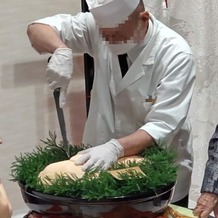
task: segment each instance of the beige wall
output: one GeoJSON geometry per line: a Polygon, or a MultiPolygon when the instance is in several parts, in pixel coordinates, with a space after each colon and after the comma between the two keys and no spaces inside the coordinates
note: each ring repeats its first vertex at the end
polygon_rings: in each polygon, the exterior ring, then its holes
{"type": "MultiPolygon", "coordinates": [[[[25,206],[21,197],[19,189],[16,183],[9,181],[9,177],[11,163],[15,160],[15,156],[25,152],[31,151],[36,145],[40,143],[40,139],[45,139],[48,135],[49,130],[60,135],[53,95],[46,82],[44,73],[46,66],[48,55],[38,55],[32,48],[29,42],[26,34],[26,30],[28,23],[36,19],[58,13],[75,13],[80,11],[80,0],[64,0],[60,1],[54,0],[48,0],[44,1],[40,0],[35,1],[19,0],[8,0],[6,1],[1,1],[0,12],[0,107],[0,134],[4,142],[0,149],[0,174],[10,199],[15,212],[25,206]]],[[[81,55],[75,58],[75,68],[68,95],[68,105],[64,110],[69,140],[72,143],[80,144],[86,114],[85,109],[85,104],[83,68],[83,60],[81,55]]]]}

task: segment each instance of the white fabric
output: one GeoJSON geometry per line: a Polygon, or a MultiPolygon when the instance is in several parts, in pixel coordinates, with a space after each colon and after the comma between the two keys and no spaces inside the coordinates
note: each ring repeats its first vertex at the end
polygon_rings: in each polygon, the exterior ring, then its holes
{"type": "Polygon", "coordinates": [[[121,43],[113,44],[108,44],[108,46],[112,53],[117,55],[124,54],[128,52],[132,49],[137,45],[136,43],[131,41],[131,42],[126,43],[122,43],[121,45],[121,43]]]}
{"type": "Polygon", "coordinates": [[[114,27],[128,19],[128,16],[135,10],[138,5],[140,1],[140,0],[90,0],[86,0],[87,3],[90,11],[93,15],[95,19],[97,24],[102,27],[114,27]]]}
{"type": "Polygon", "coordinates": [[[170,8],[172,1],[170,0],[168,0],[168,8],[165,0],[143,0],[143,2],[145,6],[145,10],[147,10],[152,13],[155,17],[163,23],[168,26],[170,26],[171,6],[170,8]]]}
{"type": "MultiPolygon", "coordinates": [[[[92,53],[93,51],[92,45],[95,45],[99,43],[99,38],[97,37],[102,37],[99,35],[99,31],[100,30],[96,29],[96,24],[93,15],[90,13],[80,13],[72,17],[70,14],[60,14],[50,17],[43,18],[35,21],[31,23],[39,23],[49,25],[54,28],[58,35],[59,34],[61,39],[65,42],[68,47],[72,49],[73,53],[92,53]],[[91,44],[89,38],[86,37],[87,32],[89,32],[89,37],[92,38],[91,44]]],[[[102,40],[101,38],[100,41],[102,40]]]]}
{"type": "Polygon", "coordinates": [[[91,148],[78,152],[77,156],[78,155],[82,155],[75,161],[75,165],[82,165],[82,168],[85,172],[88,168],[93,170],[97,168],[97,169],[101,169],[106,170],[121,157],[124,155],[123,147],[120,144],[117,140],[113,139],[110,140],[110,141],[102,145],[99,145],[95,147],[91,148]]]}
{"type": "Polygon", "coordinates": [[[98,36],[98,30],[90,13],[81,13],[75,17],[68,15],[60,15],[53,18],[46,19],[45,23],[50,23],[59,33],[63,39],[66,37],[65,43],[74,50],[82,52],[87,52],[95,58],[95,73],[88,119],[86,123],[83,140],[83,143],[95,146],[106,142],[113,138],[118,138],[132,133],[140,128],[148,133],[156,140],[164,140],[168,143],[172,143],[172,148],[179,153],[177,162],[180,166],[178,173],[178,180],[182,182],[177,184],[173,200],[176,201],[187,195],[191,179],[192,159],[192,150],[190,132],[187,117],[194,85],[195,77],[194,59],[191,51],[187,43],[177,34],[159,22],[151,15],[152,28],[150,32],[146,37],[144,41],[144,46],[140,44],[135,52],[139,55],[132,60],[132,64],[124,78],[122,79],[117,56],[113,55],[106,44],[101,42],[102,38],[98,36]],[[145,100],[150,98],[154,99],[154,103],[145,100]]]}
{"type": "Polygon", "coordinates": [[[109,3],[110,2],[114,0],[86,0],[87,4],[89,8],[89,10],[94,8],[102,6],[109,3]]]}
{"type": "Polygon", "coordinates": [[[1,178],[0,181],[0,212],[1,218],[10,218],[12,215],[12,209],[11,204],[9,200],[4,187],[1,181],[1,178]]]}
{"type": "Polygon", "coordinates": [[[51,58],[47,66],[46,74],[47,80],[51,89],[55,89],[60,88],[60,92],[59,103],[61,108],[63,108],[66,102],[66,94],[73,70],[72,50],[68,48],[60,48],[56,49],[51,58]]]}

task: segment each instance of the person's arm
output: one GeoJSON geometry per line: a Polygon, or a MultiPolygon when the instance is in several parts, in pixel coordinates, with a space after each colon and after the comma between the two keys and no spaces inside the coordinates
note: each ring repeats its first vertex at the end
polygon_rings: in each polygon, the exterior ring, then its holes
{"type": "Polygon", "coordinates": [[[45,24],[35,23],[34,24],[30,24],[27,29],[27,34],[32,45],[39,53],[54,53],[54,51],[58,48],[67,48],[67,47],[58,34],[51,26],[45,24]]]}
{"type": "Polygon", "coordinates": [[[149,147],[155,143],[154,139],[145,131],[141,130],[138,130],[132,134],[118,139],[118,142],[123,146],[124,152],[124,156],[128,156],[137,154],[141,153],[144,149],[149,147]]]}
{"type": "MultiPolygon", "coordinates": [[[[165,142],[170,144],[172,139],[183,124],[186,119],[189,109],[194,87],[195,79],[195,67],[193,55],[184,53],[172,58],[172,60],[167,61],[171,63],[169,67],[168,65],[157,88],[156,97],[156,101],[151,107],[151,109],[144,119],[145,124],[136,132],[128,136],[122,138],[118,140],[124,148],[124,155],[132,155],[140,153],[144,149],[161,140],[165,142]]],[[[160,63],[158,67],[163,67],[160,63]]]]}
{"type": "MultiPolygon", "coordinates": [[[[174,57],[171,55],[171,59],[167,61],[171,64],[167,68],[157,88],[157,99],[144,119],[145,124],[137,131],[127,136],[114,140],[108,142],[102,145],[97,146],[88,150],[88,152],[82,152],[83,155],[74,163],[78,165],[83,165],[84,170],[101,166],[104,169],[106,169],[119,158],[123,156],[128,156],[138,154],[146,148],[150,147],[153,143],[162,140],[167,143],[171,143],[173,138],[184,123],[187,117],[193,92],[195,80],[195,66],[192,54],[183,53],[174,57]]],[[[158,68],[162,68],[161,63],[158,68]]]]}
{"type": "Polygon", "coordinates": [[[52,55],[49,62],[47,67],[46,74],[47,80],[49,84],[49,87],[53,90],[60,88],[60,98],[59,100],[61,109],[65,105],[67,89],[73,72],[73,52],[78,53],[89,52],[91,53],[92,44],[90,42],[95,41],[89,39],[90,35],[90,30],[94,30],[95,24],[90,14],[81,13],[76,16],[72,16],[67,14],[63,14],[45,18],[35,21],[27,27],[27,34],[32,45],[34,49],[40,53],[51,53],[52,55]]]}
{"type": "MultiPolygon", "coordinates": [[[[1,178],[0,181],[0,217],[3,218],[11,218],[12,214],[12,209],[11,204],[8,199],[7,195],[1,181],[1,178]]],[[[0,144],[2,144],[3,143],[1,137],[0,138],[0,144]]]]}
{"type": "Polygon", "coordinates": [[[217,125],[214,133],[209,142],[208,153],[208,160],[206,164],[204,176],[202,185],[201,190],[201,195],[198,199],[194,210],[194,215],[199,216],[202,218],[207,218],[212,211],[214,211],[215,217],[218,218],[218,125],[217,125]]]}
{"type": "Polygon", "coordinates": [[[66,102],[66,94],[67,90],[73,71],[73,59],[72,50],[66,46],[64,42],[61,39],[60,35],[56,32],[54,28],[45,24],[35,23],[28,26],[27,33],[31,43],[34,49],[41,54],[42,53],[51,53],[52,55],[49,62],[47,66],[46,74],[47,80],[51,89],[54,90],[60,88],[59,106],[63,108],[66,102]]]}
{"type": "Polygon", "coordinates": [[[210,214],[210,213],[214,212],[214,214],[215,218],[218,218],[218,195],[214,193],[207,192],[203,192],[197,200],[197,202],[195,207],[193,211],[193,214],[198,217],[204,218],[208,218],[210,214]]]}
{"type": "Polygon", "coordinates": [[[201,192],[209,192],[218,194],[218,153],[218,125],[217,125],[214,133],[209,142],[208,151],[208,160],[206,164],[205,170],[204,177],[201,189],[201,192]]]}
{"type": "Polygon", "coordinates": [[[1,182],[1,179],[0,182],[0,217],[3,218],[11,218],[12,216],[12,208],[7,196],[7,195],[3,186],[1,182]]]}
{"type": "Polygon", "coordinates": [[[106,143],[101,145],[96,146],[92,148],[87,149],[77,153],[78,154],[72,157],[71,156],[71,160],[75,162],[75,165],[83,165],[82,168],[85,172],[88,169],[94,169],[99,168],[102,170],[106,170],[114,163],[120,158],[124,156],[128,156],[141,153],[145,148],[151,146],[154,142],[153,138],[147,134],[145,131],[139,130],[134,133],[128,136],[118,139],[112,139],[106,143]]]}
{"type": "Polygon", "coordinates": [[[69,14],[58,14],[54,16],[44,18],[34,21],[28,25],[27,30],[27,34],[32,45],[39,53],[54,53],[55,50],[59,48],[64,48],[68,47],[68,48],[72,49],[73,53],[87,53],[92,54],[93,49],[95,41],[96,29],[95,22],[93,16],[89,13],[79,13],[73,16],[69,14]]]}

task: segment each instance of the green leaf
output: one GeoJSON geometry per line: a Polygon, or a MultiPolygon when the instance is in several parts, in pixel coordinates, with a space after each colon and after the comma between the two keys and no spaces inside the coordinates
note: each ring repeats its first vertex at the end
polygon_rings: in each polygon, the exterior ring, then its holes
{"type": "MultiPolygon", "coordinates": [[[[132,195],[139,193],[154,191],[171,183],[176,181],[177,171],[177,167],[175,164],[176,153],[169,149],[169,146],[163,143],[159,143],[143,151],[141,155],[145,159],[138,163],[135,161],[130,161],[127,163],[117,163],[112,166],[111,169],[122,169],[130,167],[139,166],[140,168],[146,176],[135,172],[121,173],[120,176],[121,180],[118,180],[105,170],[98,173],[89,171],[80,179],[76,178],[76,176],[72,178],[64,176],[59,176],[55,181],[50,181],[52,185],[45,185],[39,180],[38,175],[46,166],[52,163],[60,161],[67,160],[66,149],[62,143],[57,143],[57,138],[55,133],[49,132],[49,138],[40,141],[44,144],[37,146],[32,152],[21,154],[15,157],[15,161],[11,164],[11,176],[13,181],[22,183],[27,187],[31,188],[37,191],[54,195],[75,198],[94,200],[132,195]]],[[[79,151],[83,150],[89,147],[84,145],[71,145],[70,150],[71,157],[79,151]]]]}

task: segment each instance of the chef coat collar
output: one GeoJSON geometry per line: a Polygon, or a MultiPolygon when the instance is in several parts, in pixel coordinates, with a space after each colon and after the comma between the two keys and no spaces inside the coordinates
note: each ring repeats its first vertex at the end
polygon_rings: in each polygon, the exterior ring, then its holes
{"type": "Polygon", "coordinates": [[[152,36],[153,30],[153,22],[150,18],[149,21],[149,23],[148,30],[142,43],[140,43],[137,45],[127,53],[128,57],[131,61],[133,63],[142,51],[144,48],[148,43],[152,36]]]}

